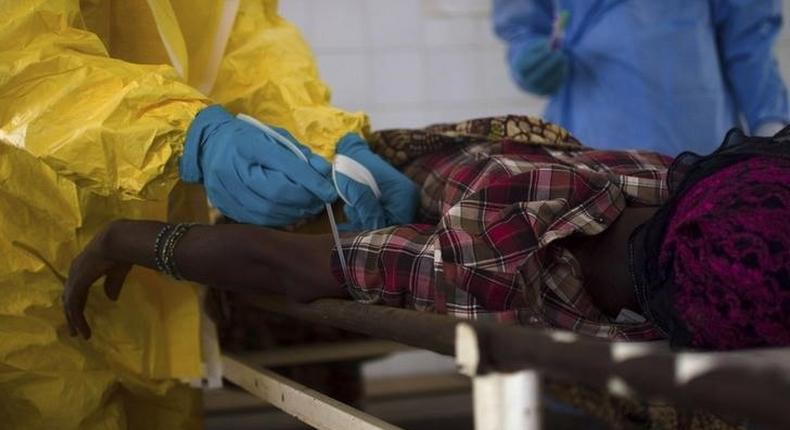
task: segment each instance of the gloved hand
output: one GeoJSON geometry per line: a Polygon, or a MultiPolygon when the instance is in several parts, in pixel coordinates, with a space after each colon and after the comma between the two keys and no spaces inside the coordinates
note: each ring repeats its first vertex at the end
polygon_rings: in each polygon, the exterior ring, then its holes
{"type": "Polygon", "coordinates": [[[419,196],[419,189],[412,181],[380,157],[372,152],[361,136],[355,133],[349,133],[340,140],[336,152],[354,160],[366,168],[372,175],[381,193],[380,199],[376,197],[370,186],[363,184],[336,170],[335,177],[338,191],[348,202],[343,209],[348,223],[339,227],[344,230],[376,229],[392,225],[409,223],[413,220],[417,207],[419,196]]]}
{"type": "Polygon", "coordinates": [[[330,179],[331,167],[325,160],[297,142],[286,130],[273,129],[293,142],[308,159],[310,166],[266,133],[253,125],[235,117],[219,106],[209,106],[198,113],[190,126],[187,136],[183,155],[180,161],[180,177],[184,182],[204,184],[210,202],[224,214],[240,222],[272,226],[285,226],[324,210],[324,202],[333,202],[338,196],[330,179]]]}
{"type": "Polygon", "coordinates": [[[535,94],[543,96],[550,95],[557,91],[565,80],[568,72],[568,56],[561,50],[550,50],[548,38],[539,38],[521,45],[511,47],[509,54],[509,63],[512,75],[515,80],[522,89],[535,94]]]}

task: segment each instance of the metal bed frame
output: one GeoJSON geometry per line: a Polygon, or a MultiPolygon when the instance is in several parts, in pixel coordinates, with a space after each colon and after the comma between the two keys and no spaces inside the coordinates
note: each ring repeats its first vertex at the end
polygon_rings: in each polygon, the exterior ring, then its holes
{"type": "MultiPolygon", "coordinates": [[[[324,299],[308,304],[295,303],[277,296],[249,296],[245,303],[262,311],[293,317],[306,322],[334,327],[455,357],[460,373],[472,378],[475,424],[477,430],[539,429],[541,425],[540,408],[540,375],[606,389],[612,394],[662,400],[743,419],[767,429],[790,429],[790,349],[768,349],[710,353],[670,351],[664,342],[634,343],[610,342],[584,337],[568,332],[461,320],[445,316],[389,307],[360,304],[344,300],[324,299]]],[[[226,354],[222,358],[224,377],[256,396],[313,427],[327,430],[393,429],[397,427],[276,374],[260,366],[260,357],[239,357],[226,354]]],[[[382,347],[382,352],[394,350],[391,345],[382,347]]]]}

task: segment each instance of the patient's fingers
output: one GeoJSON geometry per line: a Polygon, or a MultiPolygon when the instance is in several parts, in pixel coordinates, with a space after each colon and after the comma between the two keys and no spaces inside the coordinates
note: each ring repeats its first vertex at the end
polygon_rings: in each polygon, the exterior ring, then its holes
{"type": "Polygon", "coordinates": [[[128,274],[131,269],[132,265],[117,265],[107,271],[107,272],[104,284],[105,293],[109,299],[116,301],[120,294],[121,289],[128,274]]]}
{"type": "Polygon", "coordinates": [[[90,287],[95,281],[103,275],[103,271],[95,264],[91,264],[85,261],[85,254],[78,256],[72,264],[65,287],[64,298],[64,308],[67,320],[70,326],[72,334],[76,334],[75,331],[88,340],[91,335],[91,330],[84,316],[84,310],[90,287]]]}
{"type": "Polygon", "coordinates": [[[66,304],[66,296],[65,291],[62,297],[63,304],[64,302],[64,312],[68,327],[70,336],[76,336],[77,334],[76,328],[74,326],[71,319],[70,313],[68,308],[65,304],[66,304]]]}

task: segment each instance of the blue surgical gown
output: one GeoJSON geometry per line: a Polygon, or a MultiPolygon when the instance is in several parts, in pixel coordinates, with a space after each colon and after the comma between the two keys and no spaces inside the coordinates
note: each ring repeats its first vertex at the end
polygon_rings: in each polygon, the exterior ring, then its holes
{"type": "Polygon", "coordinates": [[[781,27],[781,1],[775,0],[494,0],[494,30],[508,45],[510,55],[537,38],[549,37],[555,10],[568,10],[570,14],[562,48],[569,58],[569,77],[548,103],[545,119],[563,125],[589,146],[610,149],[623,148],[648,149],[674,155],[684,150],[707,153],[716,148],[728,129],[737,125],[745,125],[751,130],[770,122],[788,122],[788,96],[771,49],[781,27]]]}

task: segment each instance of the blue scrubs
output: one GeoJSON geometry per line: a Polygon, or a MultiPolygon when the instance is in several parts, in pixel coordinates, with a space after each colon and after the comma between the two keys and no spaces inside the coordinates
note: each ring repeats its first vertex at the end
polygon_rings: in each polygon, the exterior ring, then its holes
{"type": "Polygon", "coordinates": [[[607,149],[628,148],[648,149],[674,155],[686,149],[706,154],[718,147],[726,131],[743,119],[750,130],[770,122],[789,122],[788,98],[772,49],[782,23],[780,0],[494,0],[494,25],[496,33],[508,43],[509,55],[515,55],[526,44],[549,36],[556,9],[571,11],[562,48],[568,59],[568,78],[551,99],[545,113],[546,119],[566,127],[587,145],[607,149]]]}

